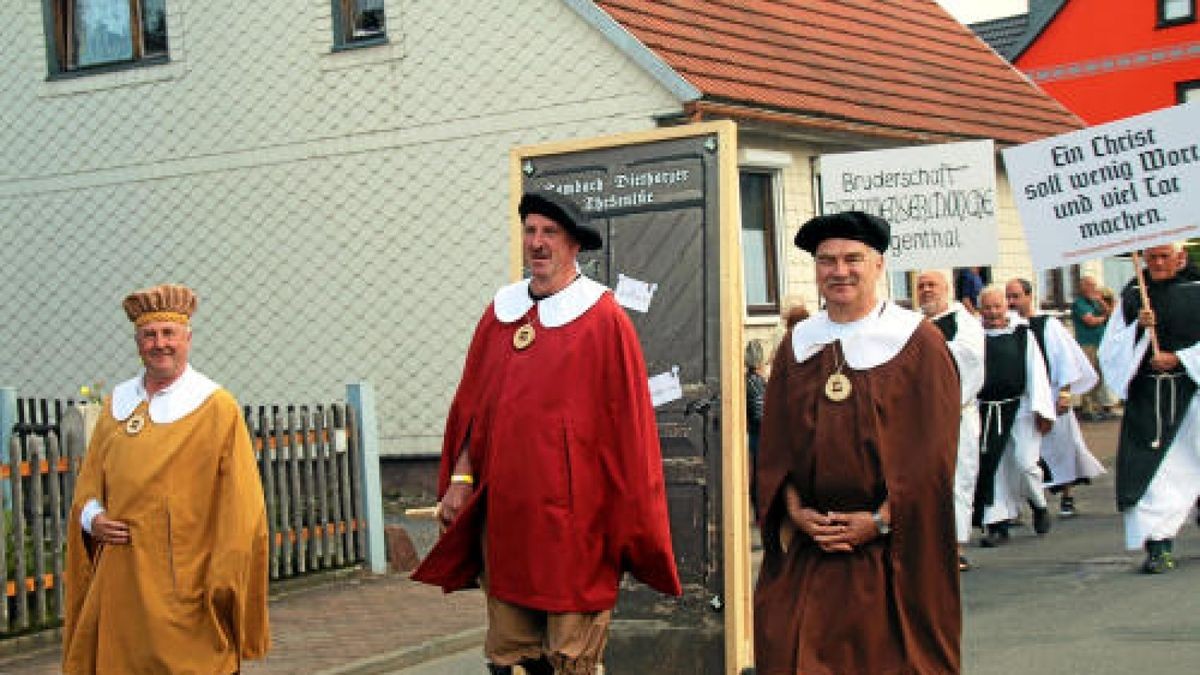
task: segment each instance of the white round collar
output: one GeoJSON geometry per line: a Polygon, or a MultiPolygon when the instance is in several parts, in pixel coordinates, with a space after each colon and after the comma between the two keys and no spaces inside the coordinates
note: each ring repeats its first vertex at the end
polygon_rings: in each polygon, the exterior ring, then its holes
{"type": "MultiPolygon", "coordinates": [[[[189,363],[182,375],[174,382],[149,400],[149,414],[151,421],[160,424],[175,422],[192,412],[205,402],[221,386],[192,368],[189,363]]],[[[116,420],[121,421],[127,419],[147,396],[144,386],[144,369],[136,377],[119,384],[114,388],[112,396],[111,413],[116,420]]]]}
{"type": "MultiPolygon", "coordinates": [[[[581,275],[569,285],[558,292],[537,302],[539,322],[548,329],[567,325],[587,312],[609,288],[585,276],[581,275]]],[[[494,297],[493,306],[496,319],[504,324],[516,322],[533,307],[534,302],[529,293],[529,278],[500,288],[494,297]]]]}
{"type": "Polygon", "coordinates": [[[856,370],[869,369],[890,361],[902,350],[924,318],[919,314],[886,301],[881,303],[864,318],[853,322],[839,323],[829,319],[827,311],[823,310],[796,325],[792,333],[792,348],[797,363],[803,363],[833,341],[840,341],[847,365],[856,370]]]}

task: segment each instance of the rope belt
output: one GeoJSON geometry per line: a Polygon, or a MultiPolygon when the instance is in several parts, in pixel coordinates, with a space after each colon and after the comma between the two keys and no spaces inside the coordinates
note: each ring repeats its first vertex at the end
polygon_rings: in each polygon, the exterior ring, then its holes
{"type": "Polygon", "coordinates": [[[985,411],[984,415],[983,434],[983,439],[988,437],[993,415],[996,417],[998,428],[1003,428],[1003,406],[1013,402],[1019,401],[1021,397],[1013,397],[1013,398],[997,400],[989,400],[979,399],[979,403],[983,404],[985,411]]]}
{"type": "Polygon", "coordinates": [[[1163,421],[1161,409],[1162,389],[1164,383],[1169,384],[1170,404],[1170,413],[1169,424],[1175,424],[1177,412],[1177,380],[1185,374],[1181,372],[1173,373],[1153,373],[1149,375],[1155,384],[1155,404],[1156,436],[1151,445],[1152,450],[1160,448],[1163,432],[1163,421]]]}

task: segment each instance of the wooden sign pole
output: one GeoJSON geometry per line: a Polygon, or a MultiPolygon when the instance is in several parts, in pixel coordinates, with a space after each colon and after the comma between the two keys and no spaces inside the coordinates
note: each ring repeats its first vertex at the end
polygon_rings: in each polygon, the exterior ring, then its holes
{"type": "MultiPolygon", "coordinates": [[[[1146,309],[1152,309],[1150,303],[1139,252],[1135,250],[1131,254],[1138,287],[1142,303],[1142,307],[1146,309]]],[[[1147,328],[1151,342],[1152,354],[1157,357],[1160,353],[1160,349],[1156,330],[1153,325],[1147,328]]],[[[1121,301],[1118,296],[1117,301],[1121,301]]]]}

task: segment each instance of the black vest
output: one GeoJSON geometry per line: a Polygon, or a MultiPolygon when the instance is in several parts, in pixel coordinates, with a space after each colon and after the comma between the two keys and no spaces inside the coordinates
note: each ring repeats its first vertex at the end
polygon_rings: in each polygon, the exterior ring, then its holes
{"type": "Polygon", "coordinates": [[[1026,354],[1029,330],[1027,326],[1019,325],[1010,333],[987,336],[985,344],[985,381],[979,395],[980,435],[980,467],[976,485],[973,524],[981,525],[983,508],[994,502],[994,479],[1003,453],[1009,442],[1017,413],[1020,407],[1020,398],[1026,390],[1026,354]],[[988,402],[1006,401],[995,405],[988,402]]]}
{"type": "Polygon", "coordinates": [[[1023,394],[1027,386],[1025,360],[1029,330],[1027,326],[1019,325],[1011,333],[987,336],[985,344],[985,380],[978,397],[982,401],[996,401],[1017,398],[1023,394]]]}
{"type": "Polygon", "coordinates": [[[947,342],[951,341],[956,337],[958,326],[956,312],[951,311],[932,321],[932,322],[943,334],[947,342]]]}

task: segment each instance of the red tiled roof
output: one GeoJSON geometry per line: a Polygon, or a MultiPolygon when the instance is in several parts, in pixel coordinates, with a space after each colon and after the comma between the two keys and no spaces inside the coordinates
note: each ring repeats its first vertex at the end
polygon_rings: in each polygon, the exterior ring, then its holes
{"type": "Polygon", "coordinates": [[[932,0],[597,0],[596,4],[704,95],[692,110],[713,115],[767,119],[786,124],[853,131],[873,135],[930,140],[992,138],[1003,144],[1021,143],[1080,128],[1084,123],[1029,81],[932,0]]]}

